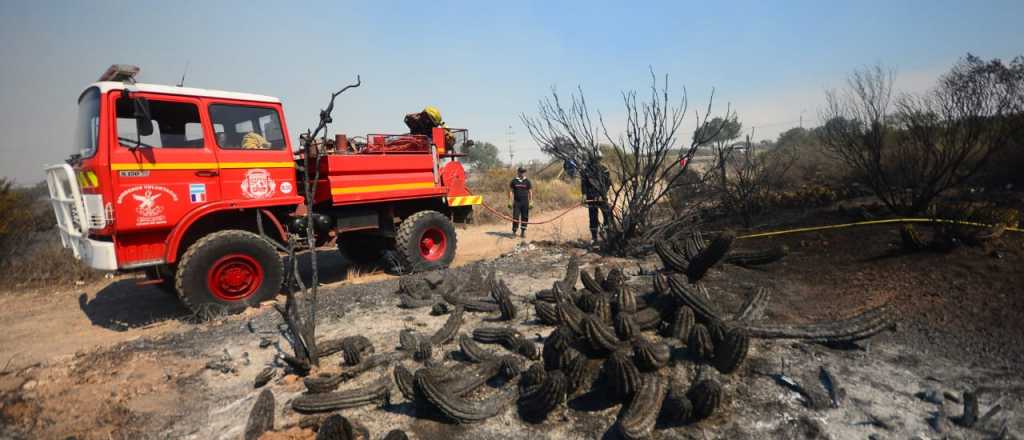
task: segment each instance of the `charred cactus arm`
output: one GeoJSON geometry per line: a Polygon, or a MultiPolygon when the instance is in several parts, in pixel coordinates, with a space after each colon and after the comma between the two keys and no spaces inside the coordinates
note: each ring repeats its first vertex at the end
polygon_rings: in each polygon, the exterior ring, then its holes
{"type": "Polygon", "coordinates": [[[470,337],[464,334],[459,336],[458,341],[460,349],[465,357],[472,362],[479,363],[496,359],[499,357],[495,353],[482,347],[470,337]]]}
{"type": "Polygon", "coordinates": [[[789,249],[784,244],[766,249],[751,251],[734,251],[725,256],[724,261],[727,263],[745,267],[769,264],[781,260],[788,255],[789,249]]]}
{"type": "Polygon", "coordinates": [[[384,379],[367,386],[350,390],[315,394],[304,394],[294,399],[291,404],[293,409],[299,412],[322,412],[368,405],[373,404],[387,404],[389,400],[389,381],[384,379]]]}
{"type": "Polygon", "coordinates": [[[817,342],[849,342],[867,338],[887,329],[893,325],[894,309],[889,303],[847,319],[822,323],[799,325],[760,324],[748,323],[737,324],[736,328],[739,333],[754,338],[785,339],[799,339],[817,342]]]}
{"type": "Polygon", "coordinates": [[[375,349],[369,339],[364,336],[350,336],[343,339],[341,343],[343,356],[346,364],[351,365],[359,364],[365,357],[374,353],[375,349]]]}
{"type": "Polygon", "coordinates": [[[549,413],[565,401],[568,387],[568,381],[562,372],[557,370],[546,374],[539,386],[534,387],[525,393],[519,401],[520,414],[526,420],[533,423],[539,423],[546,419],[549,413]]]}
{"type": "Polygon", "coordinates": [[[688,269],[686,272],[687,276],[691,282],[695,282],[703,278],[707,271],[721,260],[729,251],[735,239],[735,234],[730,231],[726,231],[714,238],[707,247],[690,260],[688,269]]]}
{"type": "Polygon", "coordinates": [[[495,416],[500,413],[510,404],[515,401],[518,396],[517,387],[509,386],[495,395],[483,400],[469,400],[452,393],[439,383],[424,369],[416,372],[415,377],[416,394],[421,396],[448,418],[459,424],[479,422],[495,416]]]}
{"type": "Polygon", "coordinates": [[[430,340],[431,344],[440,346],[449,342],[454,338],[462,323],[464,311],[465,310],[463,306],[456,306],[455,310],[451,313],[443,326],[431,336],[430,340]]]}
{"type": "Polygon", "coordinates": [[[534,305],[537,318],[541,323],[548,325],[557,325],[560,323],[557,312],[555,307],[549,303],[541,301],[539,301],[534,305]]]}
{"type": "Polygon", "coordinates": [[[644,376],[642,385],[634,395],[627,407],[618,420],[619,431],[626,440],[645,439],[652,433],[666,395],[668,386],[666,378],[656,374],[649,374],[644,376]]]}
{"type": "Polygon", "coordinates": [[[748,298],[746,302],[741,307],[733,320],[743,322],[750,322],[755,321],[762,316],[771,296],[769,290],[765,288],[759,288],[754,295],[748,298]]]}
{"type": "Polygon", "coordinates": [[[705,322],[718,322],[722,320],[720,313],[704,300],[704,295],[701,294],[702,285],[692,285],[678,275],[673,275],[668,277],[668,284],[672,295],[679,304],[686,305],[692,308],[698,317],[705,322]]]}

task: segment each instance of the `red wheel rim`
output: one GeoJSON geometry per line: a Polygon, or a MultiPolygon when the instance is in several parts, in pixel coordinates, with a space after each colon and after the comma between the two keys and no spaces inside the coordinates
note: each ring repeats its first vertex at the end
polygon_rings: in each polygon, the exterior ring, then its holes
{"type": "Polygon", "coordinates": [[[420,239],[420,250],[422,258],[429,261],[434,261],[442,258],[445,253],[447,242],[446,234],[438,228],[428,228],[423,234],[420,239]]]}
{"type": "Polygon", "coordinates": [[[208,286],[213,295],[219,299],[229,301],[236,301],[243,300],[253,295],[262,283],[264,275],[262,267],[253,257],[244,254],[234,253],[222,257],[213,263],[208,273],[208,286]]]}

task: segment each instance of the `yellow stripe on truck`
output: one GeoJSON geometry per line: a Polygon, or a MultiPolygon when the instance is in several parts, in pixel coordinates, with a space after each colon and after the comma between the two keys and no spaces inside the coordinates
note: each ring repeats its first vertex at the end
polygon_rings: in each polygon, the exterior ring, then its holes
{"type": "Polygon", "coordinates": [[[418,189],[427,189],[435,187],[434,182],[419,182],[381,185],[361,186],[337,188],[331,188],[331,195],[340,195],[364,193],[418,189]]]}
{"type": "Polygon", "coordinates": [[[232,169],[267,168],[292,168],[296,165],[292,162],[225,162],[221,163],[213,162],[187,162],[185,163],[117,163],[111,164],[111,169],[115,171],[130,170],[140,171],[143,170],[185,170],[232,169]]]}
{"type": "Polygon", "coordinates": [[[448,197],[448,205],[453,207],[462,206],[478,205],[482,203],[482,196],[460,196],[456,197],[448,197]]]}

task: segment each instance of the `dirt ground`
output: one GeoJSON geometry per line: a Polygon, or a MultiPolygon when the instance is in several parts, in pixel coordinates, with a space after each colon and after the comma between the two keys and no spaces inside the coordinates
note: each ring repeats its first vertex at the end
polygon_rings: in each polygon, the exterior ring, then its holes
{"type": "MultiPolygon", "coordinates": [[[[896,252],[899,237],[894,227],[876,227],[736,242],[741,249],[785,243],[792,251],[784,261],[753,270],[725,264],[713,269],[705,279],[717,306],[732,311],[759,286],[770,287],[773,299],[764,319],[793,322],[843,317],[892,299],[902,312],[896,328],[853,347],[835,348],[793,341],[754,340],[747,363],[729,376],[685,362],[670,368],[678,381],[711,374],[725,385],[722,409],[710,419],[688,426],[658,426],[655,439],[868,438],[995,438],[1004,428],[1011,439],[1024,434],[1024,374],[1019,366],[1024,357],[1024,321],[1017,316],[1024,307],[1024,237],[1006,237],[986,248],[961,248],[947,254],[896,252]],[[847,394],[838,408],[811,409],[794,393],[770,377],[780,372],[812,389],[822,389],[817,377],[822,367],[830,371],[847,394]],[[980,390],[981,414],[999,406],[1000,410],[971,430],[957,426],[936,414],[959,415],[962,409],[955,400],[966,390],[980,390]],[[916,396],[931,391],[940,398],[936,404],[916,396]]],[[[193,324],[177,319],[185,313],[155,289],[140,289],[121,279],[83,297],[78,307],[58,294],[6,297],[0,305],[0,352],[13,359],[0,375],[0,438],[143,438],[240,439],[249,412],[260,390],[253,390],[252,377],[289,348],[281,332],[279,316],[268,308],[210,323],[193,324]],[[274,344],[260,349],[263,337],[274,344]]],[[[598,395],[579,396],[539,425],[523,423],[513,408],[483,423],[459,427],[417,415],[414,407],[394,390],[390,405],[346,410],[342,414],[367,428],[375,440],[391,429],[403,429],[416,439],[566,439],[615,438],[609,431],[621,406],[605,404],[598,395]]],[[[636,286],[650,286],[648,271],[661,266],[654,258],[640,261],[605,258],[575,246],[525,244],[489,232],[503,227],[489,226],[459,232],[461,271],[475,260],[494,268],[510,287],[523,315],[512,324],[528,337],[542,338],[552,329],[534,321],[528,299],[560,277],[570,254],[580,255],[585,268],[623,266],[636,286]]],[[[392,276],[362,274],[356,282],[334,282],[322,291],[321,338],[365,334],[380,352],[394,350],[401,328],[433,333],[447,317],[429,315],[429,309],[397,308],[397,280],[392,276]]],[[[268,386],[277,398],[275,428],[297,438],[312,438],[314,433],[297,429],[298,416],[287,404],[304,390],[300,379],[279,373],[268,386]]],[[[572,232],[548,230],[552,242],[565,242],[585,233],[585,211],[567,217],[581,227],[572,232]]],[[[341,387],[346,390],[391,374],[390,367],[365,374],[341,387]]],[[[494,323],[486,313],[467,316],[461,332],[494,323]]],[[[337,354],[323,361],[324,371],[341,370],[337,354]]],[[[815,216],[820,224],[839,219],[815,216]]],[[[450,343],[442,352],[459,350],[450,343]]],[[[547,239],[539,228],[534,238],[547,239]]]]}
{"type": "MultiPolygon", "coordinates": [[[[44,289],[0,294],[0,323],[4,324],[0,337],[0,367],[19,368],[70,356],[80,351],[106,347],[143,337],[152,337],[168,333],[185,331],[191,328],[187,311],[175,298],[152,286],[138,286],[134,276],[121,276],[72,289],[49,291],[44,289]]],[[[458,252],[453,265],[457,267],[470,263],[495,257],[510,251],[524,240],[511,237],[510,226],[502,224],[469,225],[457,231],[458,252]]],[[[393,278],[378,268],[353,268],[336,252],[327,251],[319,253],[322,269],[320,275],[326,286],[378,281],[393,278]]],[[[586,208],[578,208],[552,223],[530,226],[528,241],[572,241],[588,236],[586,208]]],[[[537,213],[534,217],[542,222],[556,213],[537,213]]]]}

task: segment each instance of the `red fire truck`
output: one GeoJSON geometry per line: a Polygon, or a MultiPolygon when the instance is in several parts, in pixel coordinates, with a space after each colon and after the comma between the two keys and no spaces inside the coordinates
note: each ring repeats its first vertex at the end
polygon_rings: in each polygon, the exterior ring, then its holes
{"type": "Polygon", "coordinates": [[[368,135],[362,143],[343,136],[316,144],[318,169],[303,169],[305,151],[294,152],[280,100],[269,96],[193,88],[136,83],[137,66],[115,65],[81,93],[73,156],[66,163],[45,168],[52,203],[63,244],[91,268],[112,271],[144,270],[150,282],[176,294],[194,312],[215,307],[233,313],[278,295],[285,275],[281,255],[272,241],[287,243],[289,233],[303,233],[306,222],[303,173],[317,176],[312,215],[319,247],[333,241],[352,261],[365,262],[391,249],[400,267],[417,270],[448,266],[458,247],[453,224],[470,220],[473,206],[483,201],[466,190],[464,170],[455,153],[466,142],[466,130],[434,127],[429,135],[368,135]]]}

